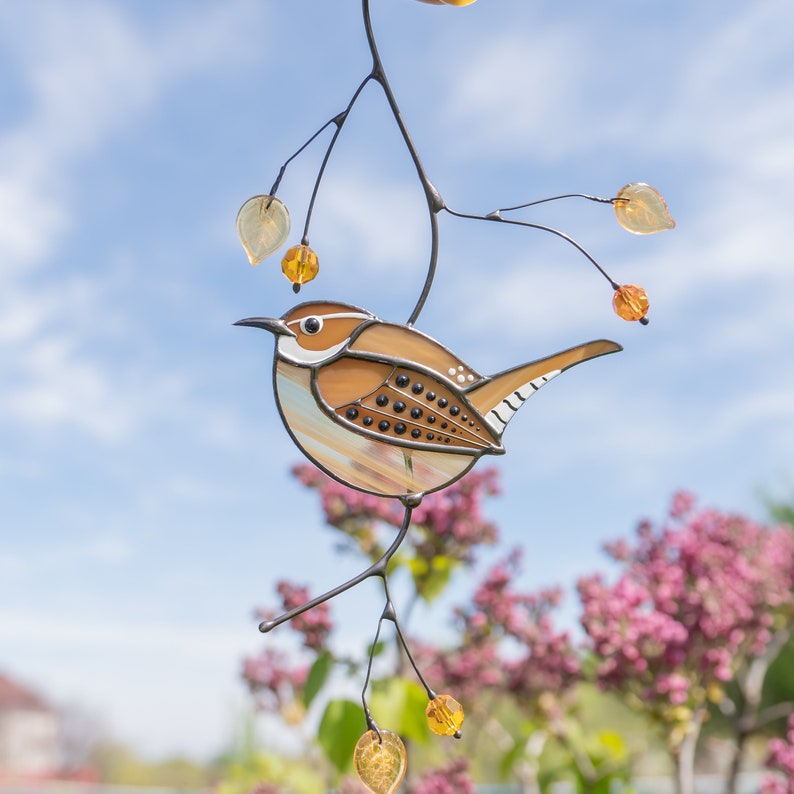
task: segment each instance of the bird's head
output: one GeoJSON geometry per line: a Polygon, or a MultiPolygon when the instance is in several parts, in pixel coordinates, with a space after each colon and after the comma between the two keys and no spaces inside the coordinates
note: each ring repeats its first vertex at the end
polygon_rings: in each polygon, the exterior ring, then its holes
{"type": "Polygon", "coordinates": [[[345,347],[355,329],[362,324],[376,319],[371,313],[351,305],[328,302],[310,302],[299,305],[280,318],[250,318],[237,321],[235,325],[256,327],[269,331],[275,335],[279,357],[294,364],[308,366],[322,362],[335,355],[345,347]]]}

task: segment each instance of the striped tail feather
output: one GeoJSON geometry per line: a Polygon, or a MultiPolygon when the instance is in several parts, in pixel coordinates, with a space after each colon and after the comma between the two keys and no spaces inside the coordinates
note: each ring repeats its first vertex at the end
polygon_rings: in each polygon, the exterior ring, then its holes
{"type": "Polygon", "coordinates": [[[535,361],[507,370],[472,386],[466,393],[473,406],[478,410],[497,435],[501,436],[507,424],[524,402],[544,385],[562,372],[579,363],[604,355],[620,351],[622,347],[616,343],[608,340],[595,340],[535,361]]]}

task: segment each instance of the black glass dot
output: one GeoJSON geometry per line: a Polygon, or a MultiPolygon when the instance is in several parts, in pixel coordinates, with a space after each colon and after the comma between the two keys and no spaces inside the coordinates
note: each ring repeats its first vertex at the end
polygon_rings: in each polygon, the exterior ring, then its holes
{"type": "MultiPolygon", "coordinates": [[[[473,427],[475,426],[475,422],[472,420],[469,421],[469,426],[473,427]]],[[[478,430],[480,429],[478,428],[477,428],[478,430]]]]}
{"type": "Polygon", "coordinates": [[[439,398],[437,405],[438,403],[439,408],[444,408],[448,405],[448,400],[446,398],[440,397],[442,398],[439,398]]]}
{"type": "Polygon", "coordinates": [[[430,424],[434,424],[436,420],[436,417],[432,415],[431,415],[427,417],[427,422],[430,424]]]}
{"type": "Polygon", "coordinates": [[[362,421],[365,426],[370,426],[372,425],[374,420],[372,416],[365,416],[362,421]]]}
{"type": "Polygon", "coordinates": [[[434,433],[430,432],[428,432],[427,435],[427,439],[432,441],[435,437],[434,433]]]}
{"type": "Polygon", "coordinates": [[[422,431],[418,428],[414,428],[411,432],[411,436],[414,438],[419,438],[421,435],[422,431]]]}
{"type": "Polygon", "coordinates": [[[401,435],[405,433],[407,429],[406,424],[399,422],[394,425],[394,430],[396,434],[401,435]]]}
{"type": "Polygon", "coordinates": [[[359,414],[358,410],[354,407],[349,407],[346,412],[346,417],[350,420],[355,420],[359,414]]]}
{"type": "Polygon", "coordinates": [[[448,437],[444,439],[444,443],[448,444],[449,442],[450,444],[450,438],[448,437]]]}
{"type": "Polygon", "coordinates": [[[393,406],[393,410],[397,413],[401,413],[405,410],[406,406],[405,402],[400,401],[396,401],[393,406]]]}
{"type": "Polygon", "coordinates": [[[412,418],[416,419],[420,418],[423,414],[423,410],[422,409],[418,407],[413,407],[410,413],[411,413],[412,418]]]}
{"type": "Polygon", "coordinates": [[[381,420],[378,424],[378,429],[383,432],[389,431],[390,425],[389,421],[385,420],[381,420]]]}
{"type": "Polygon", "coordinates": [[[450,408],[450,414],[453,416],[457,416],[460,412],[460,407],[455,405],[450,408]]]}
{"type": "Polygon", "coordinates": [[[401,374],[397,376],[395,383],[398,387],[403,388],[407,387],[410,383],[410,379],[406,374],[401,374]]]}
{"type": "Polygon", "coordinates": [[[446,429],[448,427],[448,423],[446,422],[442,422],[440,426],[442,429],[446,429]]]}
{"type": "Polygon", "coordinates": [[[378,406],[383,407],[387,406],[389,402],[389,397],[385,394],[379,394],[376,398],[375,402],[378,406]]]}
{"type": "Polygon", "coordinates": [[[414,383],[412,387],[412,390],[414,394],[421,394],[424,390],[424,385],[420,383],[414,383]]]}
{"type": "Polygon", "coordinates": [[[431,401],[435,400],[436,396],[435,392],[429,391],[428,391],[426,395],[426,400],[431,401]]]}
{"type": "Polygon", "coordinates": [[[464,414],[461,416],[461,420],[465,422],[468,421],[468,415],[464,414]]]}

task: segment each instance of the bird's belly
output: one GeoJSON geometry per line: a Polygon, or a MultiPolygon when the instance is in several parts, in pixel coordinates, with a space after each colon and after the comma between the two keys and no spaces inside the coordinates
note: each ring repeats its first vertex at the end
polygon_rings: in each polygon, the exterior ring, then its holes
{"type": "Polygon", "coordinates": [[[321,468],[342,482],[360,490],[377,495],[397,497],[430,492],[441,488],[467,471],[477,459],[473,456],[428,450],[412,450],[373,439],[351,431],[329,418],[317,404],[311,390],[311,373],[309,369],[278,362],[275,374],[275,390],[282,418],[293,439],[306,456],[321,468]]]}

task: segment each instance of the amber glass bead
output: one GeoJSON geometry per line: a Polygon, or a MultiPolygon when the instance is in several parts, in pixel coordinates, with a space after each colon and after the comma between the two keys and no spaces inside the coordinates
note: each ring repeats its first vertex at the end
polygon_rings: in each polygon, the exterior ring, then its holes
{"type": "Polygon", "coordinates": [[[282,261],[282,270],[287,279],[295,285],[299,286],[314,279],[319,271],[319,261],[317,255],[309,246],[301,244],[288,249],[282,261]]]}
{"type": "Polygon", "coordinates": [[[359,738],[354,751],[354,766],[357,776],[372,794],[391,794],[398,788],[404,777],[407,767],[407,754],[403,743],[399,736],[387,730],[380,730],[379,734],[373,730],[369,730],[359,738]]]}
{"type": "Polygon", "coordinates": [[[441,736],[452,736],[458,734],[464,720],[464,714],[462,705],[449,695],[443,694],[438,696],[429,702],[426,711],[427,722],[431,731],[441,736]]]}
{"type": "Polygon", "coordinates": [[[644,183],[632,183],[623,187],[618,193],[614,201],[614,209],[619,223],[630,232],[637,234],[651,234],[674,228],[675,223],[670,214],[665,201],[661,194],[654,188],[644,183]]]}
{"type": "Polygon", "coordinates": [[[258,195],[247,200],[239,210],[236,220],[237,233],[251,264],[256,265],[283,245],[289,235],[290,219],[286,206],[277,198],[267,195],[258,195]]]}
{"type": "Polygon", "coordinates": [[[642,287],[635,285],[629,284],[619,287],[615,292],[613,298],[613,308],[617,315],[623,319],[629,321],[641,321],[647,315],[649,308],[649,303],[647,295],[645,291],[642,287]]]}

